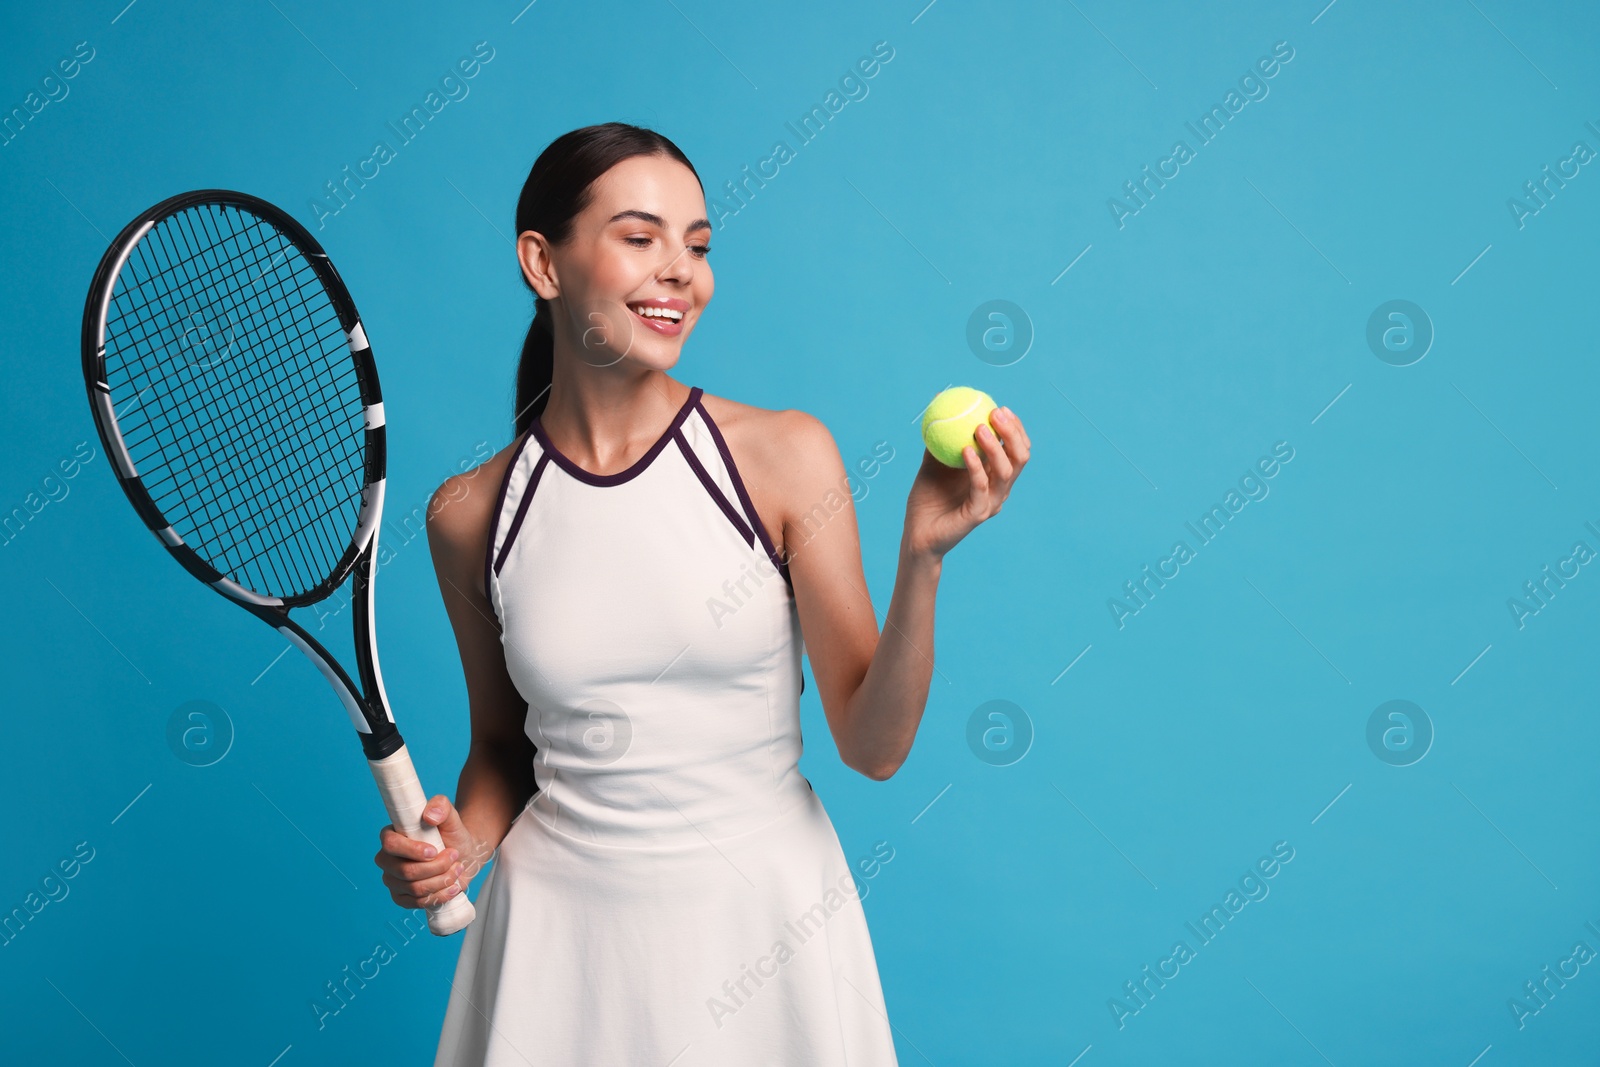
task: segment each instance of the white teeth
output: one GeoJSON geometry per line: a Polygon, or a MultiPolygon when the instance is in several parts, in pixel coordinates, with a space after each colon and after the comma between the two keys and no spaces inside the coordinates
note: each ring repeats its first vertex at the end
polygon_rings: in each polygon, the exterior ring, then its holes
{"type": "Polygon", "coordinates": [[[684,317],[684,313],[672,309],[649,306],[635,306],[634,311],[644,317],[659,318],[678,323],[684,317]]]}

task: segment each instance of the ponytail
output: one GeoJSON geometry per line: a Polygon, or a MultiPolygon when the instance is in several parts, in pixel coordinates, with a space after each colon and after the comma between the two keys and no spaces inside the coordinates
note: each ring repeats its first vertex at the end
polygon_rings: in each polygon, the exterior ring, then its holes
{"type": "Polygon", "coordinates": [[[523,436],[546,406],[553,376],[554,348],[553,334],[550,327],[550,312],[547,302],[541,297],[536,297],[536,312],[523,343],[517,373],[515,400],[514,430],[517,437],[523,436]]]}
{"type": "MultiPolygon", "coordinates": [[[[533,165],[520,194],[515,217],[517,234],[532,231],[542,234],[551,245],[562,246],[572,234],[574,218],[589,204],[592,183],[620,161],[637,156],[664,155],[681,163],[699,178],[688,158],[666,137],[650,129],[614,122],[581,128],[562,135],[545,148],[533,165]]],[[[554,360],[553,313],[546,300],[536,295],[536,312],[524,341],[516,376],[514,427],[518,438],[525,434],[545,408],[553,378],[554,360]]]]}

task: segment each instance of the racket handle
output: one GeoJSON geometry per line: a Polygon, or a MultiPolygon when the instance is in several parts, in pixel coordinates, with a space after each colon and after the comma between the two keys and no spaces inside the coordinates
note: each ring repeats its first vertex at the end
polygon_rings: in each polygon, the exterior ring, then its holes
{"type": "MultiPolygon", "coordinates": [[[[378,761],[368,761],[394,828],[406,836],[431,845],[442,852],[444,847],[438,828],[423,823],[421,819],[427,800],[406,747],[402,744],[397,751],[378,761]]],[[[467,927],[475,918],[475,909],[464,890],[460,893],[438,905],[428,908],[430,931],[439,936],[447,936],[467,927]]]]}

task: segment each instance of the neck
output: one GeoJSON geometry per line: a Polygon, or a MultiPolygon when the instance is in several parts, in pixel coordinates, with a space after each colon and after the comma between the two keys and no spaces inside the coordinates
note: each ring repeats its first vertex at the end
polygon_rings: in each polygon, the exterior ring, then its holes
{"type": "Polygon", "coordinates": [[[669,377],[665,371],[644,367],[626,360],[609,367],[599,368],[585,362],[577,355],[564,352],[557,342],[551,387],[538,421],[551,443],[574,462],[595,473],[608,473],[624,469],[657,440],[688,397],[691,388],[669,377]]]}

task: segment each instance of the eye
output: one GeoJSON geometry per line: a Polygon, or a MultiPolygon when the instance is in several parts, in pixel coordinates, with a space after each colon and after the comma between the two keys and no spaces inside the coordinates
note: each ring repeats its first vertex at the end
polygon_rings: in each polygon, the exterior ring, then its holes
{"type": "MultiPolygon", "coordinates": [[[[711,250],[710,245],[700,244],[686,246],[687,250],[698,259],[703,260],[711,250]]],[[[623,237],[624,241],[638,248],[648,247],[654,238],[646,236],[623,237]]]]}

